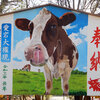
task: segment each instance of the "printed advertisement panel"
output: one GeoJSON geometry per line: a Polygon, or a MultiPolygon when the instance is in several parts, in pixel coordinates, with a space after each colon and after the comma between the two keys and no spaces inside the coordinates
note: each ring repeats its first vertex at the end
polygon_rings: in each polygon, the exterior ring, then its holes
{"type": "Polygon", "coordinates": [[[95,95],[93,96],[97,95],[100,95],[100,61],[99,63],[100,59],[99,61],[100,57],[100,21],[99,23],[100,19],[99,17],[91,16],[89,16],[89,20],[88,29],[89,27],[88,34],[88,65],[87,72],[88,70],[87,79],[87,91],[88,95],[95,95]]]}
{"type": "MultiPolygon", "coordinates": [[[[91,91],[89,94],[89,90],[93,87],[90,87],[89,80],[90,78],[90,80],[97,79],[88,75],[91,75],[89,71],[91,62],[89,60],[91,56],[92,58],[92,54],[90,51],[94,50],[95,51],[91,45],[90,41],[92,41],[94,45],[95,44],[95,40],[92,36],[94,33],[95,35],[94,30],[98,30],[99,32],[99,25],[97,22],[97,27],[93,29],[92,28],[94,27],[91,27],[92,22],[92,18],[90,15],[65,9],[54,6],[46,6],[38,8],[37,8],[24,11],[15,13],[13,15],[13,22],[10,27],[14,27],[12,28],[11,29],[12,33],[9,32],[11,37],[7,41],[7,38],[4,42],[5,38],[1,38],[1,57],[0,61],[5,64],[10,63],[13,70],[12,75],[13,79],[12,83],[13,85],[12,90],[12,94],[15,95],[21,95],[25,94],[30,95],[37,94],[41,95],[45,94],[58,95],[85,95],[89,95],[93,94],[91,91]],[[11,53],[8,57],[10,60],[3,61],[3,51],[5,55],[6,53],[7,55],[7,49],[2,49],[3,47],[3,43],[7,45],[10,41],[11,38],[11,46],[8,51],[10,52],[9,50],[11,49],[11,53]],[[89,37],[91,33],[91,40],[90,37],[89,37]],[[91,30],[93,30],[92,34],[91,30]],[[92,48],[88,47],[91,46],[92,48]]],[[[97,90],[98,93],[94,93],[94,95],[99,95],[100,90],[99,86],[97,90]]],[[[0,26],[5,25],[5,20],[0,26]]],[[[96,58],[94,59],[98,59],[98,66],[99,64],[99,60],[100,59],[96,58]]],[[[97,45],[99,48],[99,41],[98,39],[98,45],[97,45]]],[[[99,51],[97,51],[98,55],[99,58],[99,51]]],[[[6,24],[9,26],[9,23],[6,24]]],[[[94,19],[95,21],[95,17],[94,15],[94,19]]],[[[4,34],[4,30],[0,30],[3,31],[4,34]]],[[[0,84],[1,88],[2,84],[0,84]]],[[[0,93],[1,95],[1,90],[0,93]]]]}
{"type": "Polygon", "coordinates": [[[11,55],[13,47],[12,45],[13,43],[13,14],[9,14],[11,15],[1,16],[0,19],[0,94],[8,95],[6,94],[10,95],[12,94],[13,82],[13,70],[12,59],[11,55]]]}

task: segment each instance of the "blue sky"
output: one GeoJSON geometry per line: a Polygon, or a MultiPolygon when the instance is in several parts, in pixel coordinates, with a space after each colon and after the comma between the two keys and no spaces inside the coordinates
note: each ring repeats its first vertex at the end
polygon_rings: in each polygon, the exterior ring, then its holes
{"type": "MultiPolygon", "coordinates": [[[[87,35],[86,30],[88,23],[88,16],[87,14],[75,12],[68,10],[56,7],[50,6],[46,6],[48,7],[44,7],[46,8],[50,11],[55,15],[58,17],[62,16],[64,13],[69,12],[73,12],[75,15],[76,16],[76,20],[72,23],[66,26],[65,28],[67,29],[67,33],[71,39],[73,39],[72,41],[76,44],[79,54],[79,60],[77,65],[76,68],[77,69],[81,71],[88,71],[86,70],[87,64],[87,39],[86,41],[87,35]]],[[[30,39],[28,38],[29,36],[29,32],[22,31],[18,29],[14,26],[14,43],[13,48],[14,46],[14,52],[20,53],[19,52],[21,51],[18,48],[19,47],[21,47],[17,45],[19,44],[19,45],[23,44],[22,45],[24,44],[25,40],[24,42],[25,38],[26,40],[30,39]],[[17,48],[17,51],[16,49],[17,48]]],[[[26,18],[32,20],[39,12],[42,8],[43,7],[34,9],[21,12],[17,13],[14,14],[14,21],[17,18],[26,18]]],[[[19,59],[17,55],[15,55],[13,60],[16,61],[20,62],[26,60],[22,58],[25,56],[24,55],[21,57],[19,59]]],[[[25,46],[21,46],[23,47],[25,46]]]]}

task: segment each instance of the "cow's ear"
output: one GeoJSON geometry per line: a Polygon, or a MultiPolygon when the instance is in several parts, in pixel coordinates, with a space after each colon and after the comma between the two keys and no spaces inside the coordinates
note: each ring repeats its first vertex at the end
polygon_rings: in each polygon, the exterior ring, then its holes
{"type": "Polygon", "coordinates": [[[20,19],[16,19],[15,22],[16,27],[24,31],[28,31],[29,29],[28,30],[28,25],[30,22],[30,20],[23,18],[18,18],[20,19]]]}
{"type": "Polygon", "coordinates": [[[69,12],[67,13],[66,13],[62,16],[59,18],[59,22],[58,22],[60,26],[64,26],[68,25],[68,24],[73,22],[76,18],[76,17],[73,13],[69,12]]]}

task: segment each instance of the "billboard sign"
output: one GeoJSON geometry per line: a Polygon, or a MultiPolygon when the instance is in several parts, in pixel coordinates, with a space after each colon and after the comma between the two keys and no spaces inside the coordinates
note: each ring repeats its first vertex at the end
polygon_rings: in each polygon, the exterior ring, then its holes
{"type": "Polygon", "coordinates": [[[100,23],[99,21],[100,17],[95,16],[84,13],[74,11],[56,6],[51,5],[47,5],[31,9],[20,12],[16,12],[12,14],[6,15],[0,17],[1,21],[0,23],[1,33],[1,39],[0,44],[1,42],[0,69],[0,94],[9,94],[18,95],[25,94],[30,95],[37,94],[41,95],[45,94],[58,95],[87,95],[92,96],[90,95],[99,96],[100,94],[100,69],[99,64],[100,66],[99,58],[100,60],[100,54],[99,50],[100,44],[99,38],[100,30],[100,23]]]}

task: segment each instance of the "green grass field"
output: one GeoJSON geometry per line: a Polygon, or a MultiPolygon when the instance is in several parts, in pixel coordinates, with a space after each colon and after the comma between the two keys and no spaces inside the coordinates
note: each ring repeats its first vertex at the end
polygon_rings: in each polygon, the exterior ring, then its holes
{"type": "MultiPolygon", "coordinates": [[[[43,73],[31,72],[21,71],[17,70],[13,70],[13,94],[16,95],[20,95],[24,94],[31,95],[36,94],[43,95],[45,92],[45,80],[44,75],[43,73]]],[[[69,82],[69,94],[72,95],[86,95],[87,87],[86,88],[87,84],[86,86],[87,82],[87,75],[85,74],[73,74],[72,72],[69,82]]],[[[51,92],[51,95],[62,95],[63,93],[62,89],[61,88],[61,80],[60,78],[56,80],[55,78],[53,81],[53,88],[51,92]]]]}

